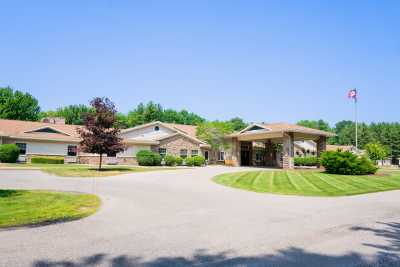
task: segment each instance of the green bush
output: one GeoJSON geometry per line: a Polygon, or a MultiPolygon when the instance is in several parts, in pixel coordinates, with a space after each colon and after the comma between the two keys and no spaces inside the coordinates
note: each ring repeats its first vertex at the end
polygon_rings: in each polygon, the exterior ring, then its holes
{"type": "Polygon", "coordinates": [[[294,158],[294,162],[295,166],[317,166],[319,162],[318,158],[317,157],[309,156],[307,157],[296,157],[294,158]]]}
{"type": "Polygon", "coordinates": [[[193,158],[193,162],[194,166],[203,166],[205,163],[205,158],[203,156],[197,155],[199,156],[194,156],[193,158]]]}
{"type": "Polygon", "coordinates": [[[172,155],[167,155],[164,157],[165,165],[168,166],[175,166],[176,164],[177,158],[172,155]]]}
{"type": "Polygon", "coordinates": [[[161,165],[162,158],[161,157],[159,154],[148,150],[140,150],[136,155],[137,160],[139,165],[144,166],[157,166],[161,165]]]}
{"type": "Polygon", "coordinates": [[[181,166],[183,165],[183,161],[184,161],[182,157],[177,157],[175,158],[176,164],[176,165],[181,166]]]}
{"type": "Polygon", "coordinates": [[[365,157],[359,157],[350,152],[332,151],[327,151],[322,153],[321,158],[321,165],[325,168],[326,172],[334,174],[355,175],[361,175],[372,174],[376,173],[377,169],[371,161],[365,157]]]}
{"type": "Polygon", "coordinates": [[[42,156],[39,156],[31,158],[31,163],[38,164],[64,164],[64,158],[62,157],[58,157],[42,156]]]}
{"type": "Polygon", "coordinates": [[[194,157],[189,157],[185,159],[185,162],[186,166],[194,166],[195,162],[194,164],[194,157]]]}
{"type": "Polygon", "coordinates": [[[17,145],[13,144],[2,144],[4,145],[0,145],[0,162],[9,163],[15,163],[19,157],[20,151],[17,145]]]}

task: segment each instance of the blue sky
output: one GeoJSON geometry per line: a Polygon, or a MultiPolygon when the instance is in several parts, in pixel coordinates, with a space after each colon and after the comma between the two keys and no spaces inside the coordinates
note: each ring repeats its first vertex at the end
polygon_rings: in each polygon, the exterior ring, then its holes
{"type": "Polygon", "coordinates": [[[37,97],[44,110],[75,103],[87,103],[93,96],[109,96],[121,111],[126,113],[140,102],[155,101],[166,107],[191,110],[209,119],[227,119],[238,115],[251,122],[259,121],[272,122],[280,121],[295,122],[301,119],[324,119],[332,123],[345,119],[353,119],[353,106],[346,96],[348,89],[355,87],[359,90],[359,118],[364,121],[399,121],[400,79],[400,1],[169,1],[72,1],[16,1],[0,1],[2,20],[0,27],[0,86],[8,86],[28,92],[37,97]]]}

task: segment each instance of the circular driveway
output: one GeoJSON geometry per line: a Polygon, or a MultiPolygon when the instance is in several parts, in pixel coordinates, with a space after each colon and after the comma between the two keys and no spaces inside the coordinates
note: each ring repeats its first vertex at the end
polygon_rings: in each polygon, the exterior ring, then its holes
{"type": "Polygon", "coordinates": [[[328,198],[270,195],[239,190],[218,185],[210,180],[215,175],[226,172],[240,171],[244,168],[213,167],[136,173],[104,178],[60,178],[37,171],[19,170],[0,170],[0,188],[46,189],[94,193],[102,198],[102,206],[96,214],[82,220],[39,227],[31,227],[0,231],[0,266],[73,266],[111,266],[115,267],[148,266],[338,266],[400,266],[400,190],[356,196],[328,198]],[[369,265],[373,261],[378,263],[369,265]]]}

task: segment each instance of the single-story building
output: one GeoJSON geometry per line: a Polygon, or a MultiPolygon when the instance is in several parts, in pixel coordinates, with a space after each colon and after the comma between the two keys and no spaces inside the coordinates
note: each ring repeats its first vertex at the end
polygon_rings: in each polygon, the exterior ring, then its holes
{"type": "Polygon", "coordinates": [[[297,125],[285,123],[279,123],[259,124],[255,123],[238,132],[226,136],[230,143],[230,148],[225,153],[225,157],[235,166],[264,166],[279,167],[287,169],[294,168],[295,146],[296,141],[310,140],[316,142],[316,155],[319,156],[321,152],[326,150],[327,142],[327,138],[335,135],[333,133],[309,128],[297,125]]]}
{"type": "MultiPolygon", "coordinates": [[[[20,149],[20,161],[25,161],[29,162],[32,157],[37,156],[61,156],[65,158],[65,162],[72,163],[97,164],[99,159],[98,155],[85,153],[79,150],[80,137],[77,131],[81,126],[65,124],[63,120],[46,119],[46,122],[36,122],[12,120],[0,120],[0,144],[6,144],[15,143],[20,149]]],[[[127,129],[121,131],[121,136],[126,148],[123,152],[113,156],[110,155],[105,158],[105,163],[116,164],[137,164],[136,157],[136,153],[141,150],[151,150],[164,155],[168,153],[177,156],[186,157],[198,155],[202,155],[211,162],[216,161],[211,157],[210,146],[196,137],[196,126],[157,122],[150,123],[127,129]]]]}
{"type": "MultiPolygon", "coordinates": [[[[196,137],[196,126],[167,123],[157,121],[122,130],[121,133],[126,149],[116,155],[108,155],[105,159],[105,164],[137,164],[136,153],[141,150],[151,150],[163,156],[169,154],[184,157],[203,155],[209,163],[223,163],[228,160],[235,166],[275,166],[285,168],[294,168],[293,159],[295,155],[295,148],[305,144],[305,140],[316,142],[316,155],[326,149],[326,139],[334,134],[301,126],[285,123],[261,124],[252,124],[241,131],[225,136],[230,145],[228,149],[217,151],[212,151],[210,145],[196,137]]],[[[43,122],[37,122],[10,120],[0,120],[0,144],[15,143],[20,149],[20,160],[29,162],[32,157],[41,155],[52,156],[63,156],[66,162],[97,164],[99,159],[99,155],[83,153],[79,148],[80,137],[76,129],[83,126],[71,125],[66,125],[63,120],[48,119],[43,122]]]]}

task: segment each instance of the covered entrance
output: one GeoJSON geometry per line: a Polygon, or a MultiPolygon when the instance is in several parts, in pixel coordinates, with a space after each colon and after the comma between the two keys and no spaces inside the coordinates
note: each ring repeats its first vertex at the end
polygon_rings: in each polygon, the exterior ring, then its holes
{"type": "Polygon", "coordinates": [[[227,136],[231,141],[231,149],[230,158],[235,166],[258,166],[279,167],[287,169],[294,168],[294,141],[311,140],[315,142],[318,157],[322,151],[326,150],[326,138],[335,135],[332,133],[313,129],[301,126],[284,123],[276,123],[274,124],[253,124],[241,131],[227,136]]]}

